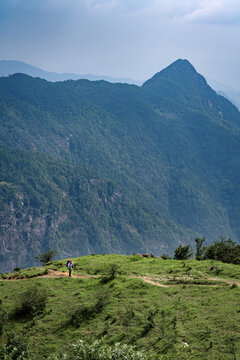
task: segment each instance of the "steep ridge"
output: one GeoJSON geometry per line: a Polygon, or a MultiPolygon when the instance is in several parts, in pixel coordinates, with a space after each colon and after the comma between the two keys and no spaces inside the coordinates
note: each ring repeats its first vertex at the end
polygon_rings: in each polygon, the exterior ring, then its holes
{"type": "Polygon", "coordinates": [[[204,77],[198,73],[188,60],[179,59],[169,66],[153,76],[142,85],[143,88],[156,95],[154,101],[164,106],[171,106],[176,111],[191,110],[201,112],[206,112],[210,115],[215,116],[224,124],[224,119],[227,120],[227,126],[232,126],[228,122],[234,123],[239,129],[239,111],[231,102],[224,97],[216,93],[207,83],[204,77]]]}
{"type": "MultiPolygon", "coordinates": [[[[170,254],[179,242],[193,242],[194,235],[205,234],[209,241],[218,239],[220,235],[231,236],[234,240],[238,240],[240,233],[238,222],[240,211],[239,203],[240,195],[238,188],[240,177],[239,161],[240,151],[240,114],[236,107],[209,87],[205,80],[187,60],[178,60],[146,82],[142,87],[125,84],[113,84],[103,81],[92,82],[85,80],[50,83],[41,79],[34,79],[23,74],[17,74],[0,80],[0,143],[6,147],[44,153],[56,159],[78,163],[96,174],[101,179],[108,179],[117,184],[130,201],[135,203],[138,209],[151,216],[146,216],[149,227],[148,237],[140,234],[135,248],[150,249],[159,255],[165,248],[170,254]],[[159,232],[151,223],[151,217],[155,224],[159,223],[159,232]]],[[[126,251],[124,247],[108,247],[115,251],[126,251]]],[[[93,251],[106,251],[101,247],[92,247],[93,251]]],[[[128,244],[132,240],[126,234],[124,242],[128,244]]],[[[142,221],[139,216],[138,223],[142,221]]]]}

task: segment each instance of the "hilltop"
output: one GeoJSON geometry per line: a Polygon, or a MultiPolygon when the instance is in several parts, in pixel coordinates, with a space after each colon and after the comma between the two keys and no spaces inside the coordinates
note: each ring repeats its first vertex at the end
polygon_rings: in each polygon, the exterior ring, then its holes
{"type": "Polygon", "coordinates": [[[54,261],[43,267],[15,271],[14,276],[6,273],[0,281],[1,293],[1,302],[0,315],[5,314],[0,341],[2,347],[11,331],[12,341],[18,336],[18,345],[29,339],[29,345],[33,352],[31,359],[44,360],[54,353],[69,353],[71,344],[80,339],[90,343],[97,339],[102,339],[105,344],[112,345],[117,342],[134,345],[145,352],[147,359],[157,359],[161,358],[182,360],[187,359],[231,359],[239,354],[238,338],[240,321],[238,304],[240,279],[239,266],[218,262],[189,260],[185,261],[167,260],[151,257],[115,255],[93,255],[74,259],[74,278],[68,278],[64,260],[54,261]],[[46,307],[37,306],[34,311],[22,303],[31,289],[35,289],[35,296],[30,297],[30,305],[36,297],[45,295],[46,307]]]}

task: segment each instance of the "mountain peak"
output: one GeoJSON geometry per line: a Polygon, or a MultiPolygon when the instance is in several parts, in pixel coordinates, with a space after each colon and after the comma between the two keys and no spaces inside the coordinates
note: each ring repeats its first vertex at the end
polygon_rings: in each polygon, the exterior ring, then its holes
{"type": "Polygon", "coordinates": [[[168,94],[168,97],[182,99],[187,99],[198,96],[203,97],[208,97],[214,92],[208,85],[204,77],[197,72],[192,64],[188,60],[184,59],[178,59],[167,67],[161,71],[157,73],[150,79],[146,81],[143,85],[143,87],[158,95],[165,96],[168,94]]]}
{"type": "Polygon", "coordinates": [[[187,106],[195,109],[208,108],[209,99],[215,98],[216,94],[207,83],[204,77],[197,72],[192,64],[187,59],[179,59],[161,71],[157,73],[150,79],[143,84],[143,88],[155,96],[156,101],[164,104],[171,103],[171,106],[179,107],[187,105],[187,106]]]}
{"type": "Polygon", "coordinates": [[[197,72],[192,64],[186,59],[178,59],[167,67],[162,70],[154,75],[151,79],[147,80],[143,85],[144,86],[155,85],[163,80],[167,80],[177,82],[185,82],[185,81],[189,82],[189,80],[197,79],[201,81],[206,83],[206,80],[199,74],[197,72]]]}
{"type": "Polygon", "coordinates": [[[197,72],[192,64],[186,59],[178,59],[167,67],[168,68],[163,69],[163,71],[173,71],[188,72],[197,73],[197,72]]]}

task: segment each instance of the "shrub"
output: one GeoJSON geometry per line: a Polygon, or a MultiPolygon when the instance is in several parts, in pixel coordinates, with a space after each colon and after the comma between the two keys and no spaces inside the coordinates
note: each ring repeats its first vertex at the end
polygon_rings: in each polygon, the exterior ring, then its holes
{"type": "Polygon", "coordinates": [[[93,318],[98,314],[101,313],[104,308],[107,304],[108,302],[109,294],[105,292],[102,292],[98,294],[97,293],[95,302],[92,304],[83,305],[79,308],[74,311],[71,316],[70,324],[74,326],[74,327],[78,327],[80,326],[82,322],[87,321],[93,318]]]}
{"type": "Polygon", "coordinates": [[[81,325],[81,323],[90,319],[94,317],[95,316],[95,312],[93,307],[90,305],[84,305],[79,308],[75,310],[71,316],[71,319],[69,323],[73,326],[77,328],[81,325]]]}
{"type": "Polygon", "coordinates": [[[142,256],[137,254],[133,254],[130,258],[130,261],[137,261],[142,260],[142,256]]]}
{"type": "Polygon", "coordinates": [[[0,348],[0,359],[7,360],[31,360],[33,359],[33,355],[30,349],[29,348],[27,340],[27,336],[23,337],[23,335],[16,335],[16,334],[12,332],[10,333],[9,333],[7,338],[7,342],[4,346],[0,348]]]}
{"type": "Polygon", "coordinates": [[[38,262],[40,262],[44,264],[44,265],[53,260],[57,252],[56,250],[52,250],[48,249],[45,253],[40,254],[35,257],[35,260],[38,262]]]}
{"type": "Polygon", "coordinates": [[[115,279],[117,273],[119,268],[117,264],[110,264],[105,268],[103,276],[101,278],[101,283],[105,284],[115,279]]]}
{"type": "Polygon", "coordinates": [[[236,245],[231,239],[226,240],[223,236],[220,241],[212,244],[206,249],[204,259],[209,259],[221,261],[225,263],[229,263],[238,264],[240,263],[240,245],[236,245]]]}
{"type": "Polygon", "coordinates": [[[40,313],[44,311],[46,306],[47,300],[47,292],[45,288],[39,284],[36,284],[31,286],[21,295],[20,300],[20,304],[17,308],[15,312],[16,317],[17,316],[33,316],[40,313]]]}
{"type": "Polygon", "coordinates": [[[162,254],[161,257],[163,260],[171,260],[172,259],[169,255],[165,254],[162,254]]]}
{"type": "Polygon", "coordinates": [[[191,251],[190,245],[179,245],[179,247],[175,249],[175,252],[174,259],[179,260],[186,260],[190,258],[191,258],[192,254],[192,249],[191,251]]]}
{"type": "MultiPolygon", "coordinates": [[[[105,344],[101,341],[95,341],[91,344],[87,344],[80,339],[76,344],[72,345],[73,349],[71,352],[71,359],[74,360],[147,360],[146,356],[143,352],[137,351],[134,346],[124,344],[122,345],[118,343],[111,347],[105,344]]],[[[67,355],[65,354],[63,355],[55,356],[53,360],[67,359],[67,355]]]]}

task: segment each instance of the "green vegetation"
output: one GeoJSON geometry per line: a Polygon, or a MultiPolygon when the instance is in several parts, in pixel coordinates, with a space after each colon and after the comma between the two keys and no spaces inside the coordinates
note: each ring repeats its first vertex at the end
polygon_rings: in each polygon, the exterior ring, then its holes
{"type": "Polygon", "coordinates": [[[204,236],[201,238],[195,238],[194,240],[196,244],[196,260],[202,260],[203,258],[203,256],[206,250],[206,246],[203,246],[204,241],[205,243],[206,237],[204,236]]]}
{"type": "Polygon", "coordinates": [[[14,316],[17,317],[23,317],[28,316],[33,317],[41,313],[45,310],[47,301],[47,290],[40,285],[42,284],[35,284],[28,288],[25,292],[21,294],[20,298],[20,302],[15,311],[14,316]]]}
{"type": "Polygon", "coordinates": [[[34,257],[48,248],[58,249],[58,257],[96,253],[152,253],[158,255],[164,252],[172,256],[176,247],[183,242],[195,246],[193,238],[200,238],[205,233],[209,245],[223,234],[237,242],[240,235],[239,219],[240,215],[240,172],[239,168],[240,148],[240,113],[229,101],[215,93],[188,62],[179,60],[153,77],[141,87],[124,84],[112,84],[102,81],[92,82],[85,80],[52,83],[20,74],[0,79],[0,205],[1,237],[1,271],[7,271],[7,265],[24,267],[34,265],[34,257]],[[23,253],[22,248],[27,249],[27,254],[23,253]]]}
{"type": "Polygon", "coordinates": [[[179,260],[186,260],[192,257],[193,252],[190,247],[190,245],[178,245],[180,246],[175,249],[174,259],[179,260]]]}
{"type": "MultiPolygon", "coordinates": [[[[239,265],[229,264],[211,260],[200,261],[196,260],[165,260],[154,257],[115,255],[92,255],[73,259],[75,265],[72,278],[67,278],[66,260],[54,261],[46,267],[51,277],[36,278],[14,281],[0,280],[1,306],[5,318],[0,341],[0,354],[9,354],[13,349],[26,352],[26,359],[64,359],[69,352],[74,359],[80,359],[83,351],[90,356],[101,359],[102,354],[119,354],[112,359],[120,360],[125,356],[130,359],[194,360],[199,359],[231,360],[240,355],[239,338],[240,326],[239,295],[240,276],[239,265]],[[31,311],[18,318],[15,313],[28,297],[31,311]],[[114,272],[113,279],[103,283],[102,277],[114,272]],[[45,294],[45,307],[38,301],[41,293],[45,294]],[[59,277],[58,271],[64,272],[66,276],[59,277]],[[57,271],[56,278],[52,277],[53,271],[57,271]],[[210,270],[213,265],[217,266],[214,270],[210,270]]],[[[9,355],[6,359],[15,359],[9,355]]]]}
{"type": "Polygon", "coordinates": [[[1,241],[5,241],[13,247],[7,256],[1,256],[0,271],[12,271],[11,264],[13,260],[18,266],[25,267],[36,264],[35,260],[36,254],[43,253],[38,259],[44,262],[49,260],[47,248],[55,248],[59,257],[64,253],[75,254],[93,252],[106,252],[131,253],[137,250],[143,252],[157,247],[163,230],[168,229],[170,225],[162,224],[159,214],[151,209],[138,207],[136,203],[128,199],[121,188],[112,182],[100,179],[91,172],[78,165],[52,159],[39,153],[21,152],[0,146],[0,158],[2,178],[7,181],[0,184],[0,215],[1,223],[7,227],[6,231],[1,230],[1,241]],[[144,243],[143,239],[151,238],[151,243],[144,243]],[[41,244],[41,248],[37,247],[36,244],[41,244]],[[14,240],[17,233],[17,241],[14,240]],[[8,227],[9,222],[13,225],[8,227]],[[26,254],[25,248],[29,249],[26,254]]]}
{"type": "Polygon", "coordinates": [[[38,262],[42,262],[43,264],[44,265],[53,260],[57,253],[57,252],[58,251],[54,250],[47,249],[47,251],[43,253],[36,256],[35,259],[38,262]]]}
{"type": "Polygon", "coordinates": [[[29,268],[15,271],[15,268],[13,273],[9,273],[7,272],[2,275],[2,278],[5,279],[11,280],[12,279],[25,279],[32,278],[48,274],[48,269],[46,268],[41,268],[38,267],[34,268],[29,268]]]}
{"type": "MultiPolygon", "coordinates": [[[[87,344],[80,340],[72,346],[72,351],[70,348],[71,354],[71,358],[74,360],[123,360],[121,359],[128,360],[146,360],[147,358],[143,352],[138,351],[137,352],[133,346],[124,344],[125,345],[116,344],[112,347],[109,346],[100,341],[95,341],[91,344],[87,344]]],[[[53,359],[59,360],[68,358],[68,354],[66,354],[59,356],[57,356],[53,359]]]]}
{"type": "Polygon", "coordinates": [[[27,337],[20,334],[18,334],[18,335],[11,331],[8,332],[7,337],[6,344],[0,348],[0,359],[3,360],[32,360],[34,355],[33,354],[31,350],[29,349],[27,337]]]}
{"type": "Polygon", "coordinates": [[[213,243],[207,248],[205,250],[204,258],[207,259],[211,259],[221,261],[225,263],[231,263],[240,265],[240,245],[238,245],[230,239],[227,240],[223,237],[222,236],[221,241],[213,243]]]}

